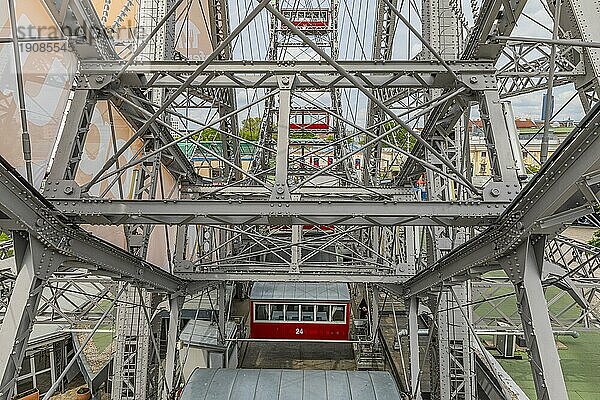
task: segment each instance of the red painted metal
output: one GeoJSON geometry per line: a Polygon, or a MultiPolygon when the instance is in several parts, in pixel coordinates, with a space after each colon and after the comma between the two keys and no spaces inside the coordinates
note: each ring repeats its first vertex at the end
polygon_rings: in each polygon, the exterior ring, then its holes
{"type": "Polygon", "coordinates": [[[316,21],[304,20],[300,20],[298,21],[290,21],[296,26],[302,28],[309,28],[307,27],[316,28],[314,27],[320,28],[324,28],[329,26],[329,22],[327,21],[316,21]]]}
{"type": "Polygon", "coordinates": [[[326,130],[330,129],[330,125],[327,123],[312,123],[306,124],[290,123],[290,129],[293,130],[326,130]]]}

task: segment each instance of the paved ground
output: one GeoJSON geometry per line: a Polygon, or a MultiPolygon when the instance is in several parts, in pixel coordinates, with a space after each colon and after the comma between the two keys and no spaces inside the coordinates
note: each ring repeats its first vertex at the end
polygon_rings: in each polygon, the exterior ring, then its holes
{"type": "Polygon", "coordinates": [[[563,231],[563,235],[573,239],[575,239],[585,243],[589,242],[597,228],[591,227],[576,226],[572,226],[563,231]]]}
{"type": "Polygon", "coordinates": [[[356,370],[356,365],[352,345],[339,343],[294,343],[274,342],[270,343],[262,342],[246,342],[242,347],[240,357],[240,368],[308,369],[325,370],[356,370]]]}

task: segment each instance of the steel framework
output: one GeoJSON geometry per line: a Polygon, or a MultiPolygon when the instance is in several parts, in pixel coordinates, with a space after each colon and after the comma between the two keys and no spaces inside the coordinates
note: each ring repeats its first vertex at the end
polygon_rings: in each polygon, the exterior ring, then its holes
{"type": "MultiPolygon", "coordinates": [[[[480,361],[495,371],[477,336],[477,329],[524,333],[536,391],[539,399],[567,399],[567,392],[552,331],[599,328],[599,250],[560,235],[570,223],[594,213],[600,199],[600,31],[594,22],[600,15],[595,0],[544,1],[554,25],[550,40],[511,36],[519,21],[526,19],[524,0],[474,0],[470,23],[458,0],[376,1],[372,10],[374,25],[367,28],[368,14],[349,0],[258,1],[248,2],[168,0],[136,2],[136,34],[128,42],[116,39],[116,31],[133,12],[129,1],[112,22],[110,0],[99,10],[91,0],[42,1],[77,60],[71,91],[41,187],[34,182],[21,61],[14,64],[21,119],[22,164],[0,156],[0,226],[13,239],[0,245],[0,259],[14,259],[15,271],[0,270],[0,335],[8,345],[0,347],[0,399],[11,399],[33,323],[99,324],[107,318],[116,326],[117,347],[112,376],[112,398],[172,398],[182,380],[178,362],[179,320],[184,299],[218,284],[220,330],[225,331],[225,282],[282,281],[335,281],[369,285],[374,328],[378,326],[380,292],[404,300],[408,313],[410,398],[421,398],[423,359],[430,365],[432,399],[474,399],[479,389],[488,387],[475,371],[480,361]],[[587,115],[528,182],[509,98],[545,89],[551,99],[555,87],[573,84],[587,115]],[[488,182],[474,180],[469,148],[469,125],[473,108],[478,108],[491,169],[488,182]],[[182,53],[182,33],[193,21],[211,45],[200,61],[182,53]],[[160,302],[169,305],[166,351],[159,347],[161,325],[153,318],[160,302]],[[420,352],[417,319],[422,309],[429,309],[427,352],[420,352]],[[421,44],[421,52],[399,60],[395,50],[404,36],[421,44]],[[94,307],[99,298],[111,301],[117,314],[94,307]],[[252,115],[262,116],[255,133],[245,130],[252,115]],[[341,40],[356,40],[354,54],[342,51],[341,40]],[[72,292],[86,297],[72,307],[65,307],[72,292]],[[89,156],[94,145],[107,151],[103,159],[89,156]],[[515,301],[515,312],[507,316],[501,304],[515,301]],[[192,9],[202,17],[194,22],[192,9]]],[[[14,33],[0,42],[18,45],[21,39],[14,33]]],[[[11,24],[16,27],[15,4],[10,0],[11,24]]],[[[505,385],[493,392],[512,399],[505,385]]]]}

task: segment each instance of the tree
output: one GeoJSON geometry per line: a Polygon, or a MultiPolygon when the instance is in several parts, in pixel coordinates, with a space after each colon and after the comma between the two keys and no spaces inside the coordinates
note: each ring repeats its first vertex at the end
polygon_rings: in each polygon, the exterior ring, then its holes
{"type": "Polygon", "coordinates": [[[221,134],[214,129],[212,128],[207,128],[202,131],[201,138],[202,141],[215,141],[220,140],[221,136],[221,134]]]}
{"type": "Polygon", "coordinates": [[[260,117],[250,117],[243,121],[242,126],[239,133],[241,137],[247,140],[252,141],[258,141],[260,135],[260,131],[262,120],[260,117]]]}
{"type": "MultiPolygon", "coordinates": [[[[391,145],[408,151],[412,150],[417,141],[415,137],[409,133],[405,128],[399,128],[390,133],[382,139],[387,141],[389,143],[383,143],[383,147],[389,148],[391,145]]],[[[384,132],[389,131],[395,128],[398,124],[394,121],[387,122],[383,126],[384,131],[379,131],[375,130],[371,132],[378,136],[384,132]]],[[[368,135],[367,135],[358,142],[363,145],[374,138],[368,135]]]]}
{"type": "Polygon", "coordinates": [[[539,164],[528,164],[530,165],[526,165],[526,172],[529,174],[534,174],[538,173],[540,168],[539,164]]]}
{"type": "Polygon", "coordinates": [[[215,141],[220,140],[220,133],[213,128],[207,128],[203,130],[203,131],[192,136],[193,141],[203,141],[201,142],[215,141]]]}
{"type": "Polygon", "coordinates": [[[291,138],[298,139],[315,139],[316,137],[316,135],[314,133],[310,132],[292,132],[290,135],[291,138]]]}
{"type": "Polygon", "coordinates": [[[589,243],[591,245],[596,247],[600,247],[600,230],[599,230],[595,232],[592,238],[589,243]]]}
{"type": "MultiPolygon", "coordinates": [[[[411,151],[416,143],[416,139],[413,135],[409,134],[405,128],[400,128],[391,133],[387,136],[385,138],[386,141],[395,146],[408,151],[411,151]]],[[[394,121],[392,121],[385,124],[383,128],[385,131],[389,131],[397,127],[398,124],[394,121]]],[[[390,147],[389,144],[384,143],[382,147],[390,147]]]]}

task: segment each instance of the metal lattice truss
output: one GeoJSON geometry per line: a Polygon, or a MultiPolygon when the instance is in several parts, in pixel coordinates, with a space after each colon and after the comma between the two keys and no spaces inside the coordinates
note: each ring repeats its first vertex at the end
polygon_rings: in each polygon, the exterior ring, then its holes
{"type": "MultiPolygon", "coordinates": [[[[368,282],[410,302],[411,391],[418,397],[420,379],[417,310],[429,297],[437,395],[444,399],[465,398],[475,394],[475,325],[490,328],[499,319],[525,334],[539,399],[564,399],[566,391],[551,329],[596,328],[598,314],[597,251],[559,236],[566,225],[595,211],[600,193],[600,130],[598,30],[591,22],[599,16],[591,0],[564,0],[555,15],[561,34],[543,42],[510,37],[527,1],[483,0],[467,37],[463,37],[467,20],[458,1],[423,1],[423,29],[415,29],[396,0],[377,0],[371,57],[340,60],[340,16],[348,3],[337,1],[260,1],[238,11],[238,25],[230,22],[231,1],[202,1],[210,50],[197,60],[178,46],[183,29],[177,29],[195,3],[186,0],[136,1],[140,30],[134,40],[115,40],[114,34],[135,6],[129,1],[113,22],[109,20],[110,1],[98,12],[90,0],[44,2],[56,24],[73,32],[83,28],[85,39],[67,39],[79,62],[54,153],[40,192],[4,159],[0,157],[0,226],[14,238],[0,253],[13,249],[17,276],[2,272],[0,310],[5,314],[0,333],[8,345],[0,348],[0,400],[11,396],[34,320],[102,323],[116,305],[117,341],[113,398],[165,398],[178,388],[177,353],[178,323],[183,299],[217,282],[269,280],[368,282]],[[588,114],[527,185],[511,105],[499,99],[573,83],[588,114]],[[489,181],[474,182],[469,151],[468,123],[473,105],[479,108],[491,169],[489,181]],[[152,311],[162,299],[170,303],[170,320],[166,361],[161,363],[152,311]],[[423,50],[415,59],[395,60],[393,49],[400,26],[421,42],[423,50]],[[267,26],[265,50],[251,42],[260,26],[267,26]],[[65,310],[71,291],[89,294],[82,302],[65,310]],[[503,310],[513,288],[519,317],[503,310]],[[247,117],[261,115],[256,132],[245,133],[247,117]],[[89,146],[100,146],[107,154],[90,162],[89,146]],[[487,301],[471,310],[467,305],[478,295],[487,301]],[[112,304],[104,310],[93,307],[98,297],[112,304]],[[107,138],[101,145],[93,141],[97,130],[107,138]],[[476,296],[471,297],[466,282],[473,279],[476,296]],[[95,276],[79,282],[82,269],[95,276]]],[[[29,165],[26,136],[23,130],[24,162],[29,165]]],[[[353,24],[356,41],[362,40],[353,24]]]]}

